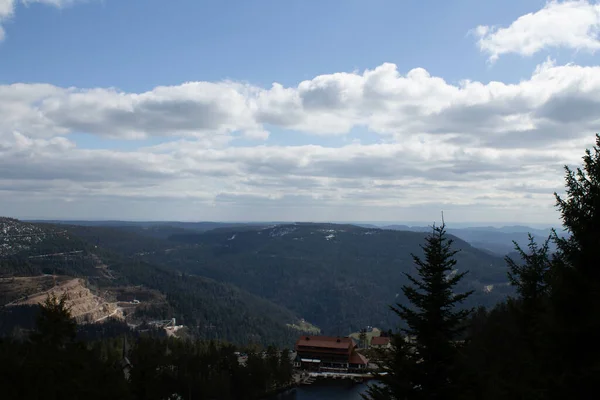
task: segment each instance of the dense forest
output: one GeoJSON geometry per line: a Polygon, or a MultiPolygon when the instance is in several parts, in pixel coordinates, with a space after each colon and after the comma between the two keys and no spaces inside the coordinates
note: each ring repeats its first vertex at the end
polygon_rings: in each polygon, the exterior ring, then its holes
{"type": "Polygon", "coordinates": [[[26,399],[144,399],[257,399],[289,384],[292,378],[292,367],[289,350],[278,351],[275,347],[239,349],[225,342],[160,338],[148,333],[136,337],[118,322],[103,324],[103,332],[79,331],[62,299],[50,298],[36,312],[36,330],[19,338],[0,339],[0,352],[2,359],[0,366],[0,383],[3,398],[26,399]],[[247,354],[242,362],[239,358],[240,350],[247,354]]]}
{"type": "Polygon", "coordinates": [[[402,289],[409,301],[392,305],[391,309],[407,326],[393,334],[391,352],[379,352],[380,383],[372,385],[366,398],[374,400],[393,399],[587,399],[596,398],[597,380],[600,369],[600,348],[597,343],[600,330],[600,272],[598,260],[598,247],[600,240],[600,134],[593,150],[586,150],[583,167],[575,170],[566,167],[566,194],[563,198],[555,193],[556,203],[569,236],[553,234],[540,244],[532,235],[527,247],[516,246],[517,258],[507,257],[508,278],[517,291],[515,295],[491,309],[463,309],[456,307],[473,293],[457,291],[458,283],[469,274],[448,275],[459,263],[451,240],[447,238],[443,226],[435,230],[424,247],[425,258],[415,257],[417,272],[402,289]],[[550,252],[550,242],[555,244],[556,252],[550,252]]]}
{"type": "MultiPolygon", "coordinates": [[[[321,328],[325,334],[347,334],[367,325],[389,328],[395,322],[385,306],[402,294],[398,289],[406,281],[403,272],[411,272],[412,264],[411,253],[418,253],[427,233],[389,230],[336,224],[297,224],[267,226],[251,225],[220,228],[204,232],[180,232],[180,228],[166,226],[146,227],[115,227],[63,226],[69,233],[116,253],[124,255],[127,262],[159,265],[165,269],[210,278],[227,285],[233,285],[245,291],[279,305],[321,328]]],[[[459,268],[471,271],[469,278],[461,283],[465,290],[474,289],[476,293],[465,306],[492,306],[513,292],[506,276],[506,266],[502,258],[473,247],[460,239],[455,240],[461,250],[459,268]]]]}
{"type": "MultiPolygon", "coordinates": [[[[97,226],[37,223],[32,227],[62,234],[52,235],[29,249],[0,259],[0,275],[33,275],[51,273],[82,277],[98,288],[133,285],[141,285],[166,295],[166,303],[137,310],[136,316],[157,319],[175,318],[186,325],[199,337],[219,337],[240,344],[250,340],[262,343],[290,343],[299,332],[286,327],[302,318],[321,329],[322,333],[346,335],[368,325],[389,329],[397,323],[386,307],[390,302],[403,299],[403,294],[397,289],[407,282],[404,273],[413,269],[411,253],[418,253],[427,233],[391,230],[336,224],[237,225],[199,224],[190,229],[189,224],[171,226],[166,224],[149,225],[97,226]],[[65,256],[37,258],[28,257],[50,253],[60,253],[74,250],[83,252],[65,256]],[[106,265],[106,269],[97,269],[99,263],[106,265]]],[[[470,270],[468,278],[460,283],[461,290],[476,290],[464,307],[492,306],[513,292],[506,276],[506,266],[502,258],[473,247],[462,240],[456,238],[460,270],[470,270]]]]}
{"type": "MultiPolygon", "coordinates": [[[[177,235],[171,239],[195,246],[168,253],[157,253],[146,257],[178,269],[228,282],[287,307],[331,334],[341,333],[347,334],[368,325],[388,328],[394,321],[384,306],[402,295],[397,289],[406,282],[405,272],[410,272],[413,267],[411,253],[419,254],[427,233],[363,228],[351,225],[327,224],[298,224],[255,230],[222,229],[196,235],[177,235]]],[[[474,289],[478,292],[466,306],[477,305],[492,306],[511,292],[505,273],[505,265],[502,259],[475,248],[456,238],[457,244],[462,251],[458,256],[461,270],[471,270],[469,279],[461,282],[465,290],[474,289]],[[485,292],[486,285],[493,285],[493,291],[485,292]]]]}
{"type": "MultiPolygon", "coordinates": [[[[54,274],[85,278],[92,285],[100,288],[139,285],[162,292],[166,297],[166,303],[159,306],[140,309],[136,315],[143,319],[176,319],[187,326],[195,337],[225,339],[238,344],[251,343],[289,345],[300,332],[287,326],[298,322],[296,314],[281,306],[228,284],[199,276],[184,274],[170,268],[149,263],[137,258],[126,257],[116,252],[97,245],[97,235],[95,241],[70,234],[53,234],[58,231],[56,225],[36,225],[46,232],[45,239],[23,251],[0,258],[0,276],[35,276],[43,274],[54,274]],[[74,252],[78,253],[65,256],[36,258],[39,254],[74,252]],[[103,269],[97,268],[100,263],[110,269],[110,277],[103,269]]],[[[0,325],[11,331],[10,323],[24,318],[13,316],[17,312],[12,309],[12,313],[0,312],[0,325]]],[[[13,299],[0,292],[0,299],[4,305],[13,299]]],[[[129,235],[116,235],[115,243],[129,235]]]]}

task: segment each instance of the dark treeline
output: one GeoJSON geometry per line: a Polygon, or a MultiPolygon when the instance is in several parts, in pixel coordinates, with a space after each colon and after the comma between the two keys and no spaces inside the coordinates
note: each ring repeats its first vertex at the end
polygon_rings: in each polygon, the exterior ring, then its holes
{"type": "Polygon", "coordinates": [[[258,399],[289,384],[292,379],[292,367],[289,350],[280,351],[273,347],[262,350],[257,347],[242,350],[224,342],[162,338],[155,331],[133,337],[124,324],[115,321],[78,331],[76,323],[71,318],[63,299],[49,298],[42,306],[37,308],[36,329],[24,336],[0,339],[0,384],[3,398],[28,399],[176,399],[258,399]],[[238,349],[247,357],[240,362],[238,349]]]}
{"type": "Polygon", "coordinates": [[[464,274],[454,274],[456,260],[443,226],[435,229],[424,247],[424,259],[416,258],[418,277],[409,276],[410,284],[402,288],[410,302],[409,306],[398,304],[390,308],[401,318],[404,327],[393,335],[391,351],[378,353],[381,372],[381,384],[372,386],[365,398],[376,400],[385,399],[508,399],[595,399],[600,372],[600,219],[600,135],[596,135],[596,146],[585,154],[582,167],[575,170],[566,167],[566,194],[561,197],[555,193],[557,207],[569,237],[562,237],[555,232],[543,243],[537,243],[531,236],[528,248],[516,247],[518,258],[506,258],[509,278],[517,294],[489,310],[479,308],[474,310],[457,307],[470,293],[455,293],[455,286],[464,274]],[[555,244],[556,252],[549,252],[550,244],[555,244]]]}
{"type": "Polygon", "coordinates": [[[36,305],[19,305],[21,306],[7,307],[0,307],[0,337],[12,336],[17,338],[22,336],[22,331],[28,331],[34,329],[37,316],[40,308],[36,305]]]}
{"type": "MultiPolygon", "coordinates": [[[[166,337],[165,331],[155,327],[146,323],[142,323],[136,330],[131,329],[125,321],[113,318],[108,318],[105,322],[94,324],[85,324],[77,325],[76,338],[85,341],[92,341],[107,338],[112,338],[121,337],[125,335],[131,337],[138,337],[140,332],[155,337],[166,337]]],[[[29,332],[36,329],[36,323],[40,310],[40,305],[17,305],[19,306],[4,307],[0,308],[0,338],[5,337],[10,337],[21,340],[29,335],[29,332]]]]}

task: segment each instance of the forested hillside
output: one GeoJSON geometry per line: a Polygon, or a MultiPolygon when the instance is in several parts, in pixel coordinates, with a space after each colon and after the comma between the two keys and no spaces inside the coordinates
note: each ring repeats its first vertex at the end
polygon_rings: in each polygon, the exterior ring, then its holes
{"type": "Polygon", "coordinates": [[[4,219],[0,229],[8,233],[2,236],[5,252],[0,259],[0,276],[35,276],[45,274],[53,274],[62,276],[83,277],[91,284],[99,289],[140,285],[166,294],[167,303],[143,309],[139,317],[151,319],[176,319],[189,327],[191,331],[199,337],[223,338],[238,343],[286,344],[291,342],[299,332],[288,327],[299,319],[294,313],[283,307],[251,294],[230,284],[199,276],[189,276],[169,268],[126,256],[111,249],[123,246],[129,249],[161,249],[158,239],[149,238],[118,230],[100,231],[98,235],[74,235],[79,227],[67,230],[63,227],[46,224],[29,224],[14,220],[4,219]],[[103,240],[112,239],[105,246],[97,240],[101,236],[103,240]]]}
{"type": "MultiPolygon", "coordinates": [[[[160,319],[174,317],[200,334],[218,335],[235,341],[254,340],[289,340],[295,333],[284,327],[302,317],[330,334],[347,334],[366,325],[393,327],[394,323],[386,305],[403,298],[398,288],[406,282],[405,272],[411,272],[414,267],[411,253],[421,255],[421,246],[427,233],[391,230],[334,224],[243,225],[217,228],[206,232],[193,231],[161,224],[154,226],[89,226],[42,224],[28,224],[50,232],[61,232],[58,239],[52,236],[21,252],[1,260],[3,273],[32,275],[50,273],[85,277],[99,287],[121,285],[141,285],[166,293],[167,304],[146,309],[147,316],[160,319]],[[30,258],[31,254],[58,253],[53,248],[76,253],[57,257],[30,258]]],[[[470,271],[460,289],[476,291],[466,306],[483,305],[490,306],[503,299],[511,290],[507,283],[505,262],[500,257],[492,256],[455,237],[455,245],[462,251],[458,254],[457,272],[470,271]]]]}
{"type": "MultiPolygon", "coordinates": [[[[283,305],[330,333],[346,334],[367,324],[387,327],[394,323],[385,305],[402,298],[398,289],[406,280],[404,274],[413,268],[411,253],[420,254],[426,233],[371,229],[348,225],[324,224],[294,224],[260,228],[239,230],[234,228],[219,229],[200,234],[175,235],[170,239],[183,245],[175,250],[144,255],[145,259],[180,270],[232,283],[248,291],[283,305]]],[[[507,283],[505,261],[475,248],[456,238],[456,247],[462,250],[458,256],[458,271],[471,271],[464,284],[466,289],[475,289],[476,293],[468,305],[491,305],[504,298],[511,290],[507,283]]]]}

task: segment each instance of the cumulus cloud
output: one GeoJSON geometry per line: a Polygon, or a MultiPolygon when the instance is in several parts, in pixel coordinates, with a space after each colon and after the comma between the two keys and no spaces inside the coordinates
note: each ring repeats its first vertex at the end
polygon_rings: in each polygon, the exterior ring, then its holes
{"type": "Polygon", "coordinates": [[[227,82],[216,83],[204,82],[190,82],[178,86],[164,87],[157,87],[153,91],[144,93],[125,93],[112,89],[95,89],[87,90],[65,89],[55,96],[43,98],[36,108],[39,114],[52,121],[57,129],[85,132],[104,136],[126,138],[143,138],[149,136],[192,136],[208,131],[220,133],[242,130],[252,137],[265,137],[259,133],[263,130],[253,117],[253,109],[250,103],[251,89],[239,84],[227,82]]]}
{"type": "Polygon", "coordinates": [[[549,1],[541,10],[521,16],[507,27],[489,26],[479,26],[471,31],[478,39],[478,46],[481,51],[489,55],[489,61],[494,62],[503,54],[514,53],[526,56],[530,56],[540,51],[552,48],[566,48],[581,51],[594,52],[600,48],[600,40],[598,35],[600,31],[600,4],[583,0],[575,1],[549,1]]]}
{"type": "Polygon", "coordinates": [[[74,204],[94,204],[100,211],[68,206],[88,218],[100,212],[107,218],[131,217],[153,205],[163,205],[145,217],[169,219],[319,219],[360,219],[360,215],[378,215],[386,210],[401,219],[439,207],[459,213],[464,220],[479,215],[515,221],[526,217],[549,220],[554,217],[552,191],[561,189],[563,164],[578,164],[584,148],[593,142],[594,127],[600,123],[600,67],[557,65],[550,60],[536,67],[530,78],[515,84],[467,81],[454,85],[419,68],[403,73],[390,63],[366,71],[323,75],[289,88],[276,83],[267,88],[233,82],[190,82],[134,94],[113,88],[64,88],[43,84],[0,85],[0,187],[3,209],[14,215],[37,216],[22,211],[36,199],[42,203],[61,204],[67,197],[74,204]],[[166,139],[161,145],[126,146],[130,150],[80,148],[75,134],[81,133],[130,141],[154,137],[166,139]],[[376,138],[372,144],[322,145],[319,135],[343,135],[359,128],[376,138]],[[287,145],[273,145],[267,133],[271,127],[287,136],[287,145]],[[311,145],[297,145],[299,134],[309,138],[311,145]],[[101,208],[108,203],[121,206],[101,208]]]}
{"type": "Polygon", "coordinates": [[[364,128],[389,140],[399,140],[415,134],[429,134],[450,137],[465,144],[472,142],[497,143],[519,135],[521,146],[540,145],[540,135],[545,134],[557,139],[575,124],[583,128],[581,134],[599,122],[595,107],[600,101],[600,67],[558,66],[550,60],[538,66],[530,78],[517,84],[497,82],[481,83],[466,80],[457,85],[452,85],[420,68],[401,74],[394,64],[385,64],[362,73],[339,73],[320,76],[291,88],[276,84],[267,89],[233,82],[189,82],[177,86],[157,87],[144,93],[130,93],[111,88],[78,89],[39,84],[20,84],[0,86],[0,115],[3,132],[17,132],[34,137],[50,137],[77,132],[128,140],[154,136],[198,138],[215,137],[241,133],[248,139],[267,140],[269,126],[316,135],[345,135],[354,128],[364,128]]]}

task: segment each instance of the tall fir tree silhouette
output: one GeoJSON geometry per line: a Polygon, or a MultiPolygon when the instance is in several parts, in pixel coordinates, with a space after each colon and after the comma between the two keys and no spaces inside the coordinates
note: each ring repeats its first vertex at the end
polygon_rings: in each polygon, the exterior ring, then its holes
{"type": "Polygon", "coordinates": [[[596,144],[592,150],[587,149],[583,158],[583,168],[572,169],[565,165],[565,174],[566,192],[564,197],[555,193],[556,202],[565,230],[569,233],[568,237],[555,236],[558,251],[552,272],[551,302],[554,319],[552,337],[554,346],[551,350],[554,356],[551,395],[556,398],[585,398],[586,393],[591,393],[595,390],[597,378],[600,374],[600,343],[597,338],[600,333],[600,243],[600,135],[596,134],[596,144]]]}
{"type": "Polygon", "coordinates": [[[454,257],[458,251],[452,249],[453,241],[447,237],[444,223],[438,227],[433,226],[433,231],[426,239],[426,243],[423,247],[424,259],[412,254],[416,266],[417,276],[406,274],[411,284],[403,286],[402,290],[411,305],[397,304],[390,308],[408,325],[392,339],[392,350],[387,354],[382,356],[381,366],[384,373],[379,375],[382,384],[373,386],[368,391],[366,398],[375,400],[384,399],[450,399],[457,398],[461,391],[459,359],[459,344],[457,340],[466,327],[466,321],[472,310],[456,309],[472,292],[454,293],[453,289],[468,272],[458,272],[455,268],[457,263],[454,257]]]}

